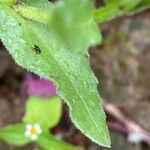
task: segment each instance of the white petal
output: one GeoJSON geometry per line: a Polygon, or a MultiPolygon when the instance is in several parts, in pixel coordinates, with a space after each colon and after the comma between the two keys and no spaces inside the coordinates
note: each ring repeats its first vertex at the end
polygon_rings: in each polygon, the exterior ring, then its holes
{"type": "Polygon", "coordinates": [[[26,127],[27,130],[31,130],[32,126],[31,124],[28,124],[26,127]]]}
{"type": "Polygon", "coordinates": [[[38,137],[38,135],[31,135],[31,140],[35,141],[38,137]]]}
{"type": "Polygon", "coordinates": [[[143,139],[143,135],[136,133],[130,133],[128,136],[128,141],[132,143],[138,143],[142,141],[143,139]]]}
{"type": "Polygon", "coordinates": [[[32,133],[28,130],[25,131],[25,136],[29,137],[31,134],[32,133]]]}
{"type": "Polygon", "coordinates": [[[37,131],[38,134],[41,134],[42,132],[42,130],[39,124],[35,124],[34,127],[37,131]]]}

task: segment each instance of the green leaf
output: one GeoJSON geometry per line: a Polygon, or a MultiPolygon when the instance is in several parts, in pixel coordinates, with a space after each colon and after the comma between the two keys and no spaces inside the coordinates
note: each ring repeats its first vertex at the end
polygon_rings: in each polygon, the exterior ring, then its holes
{"type": "Polygon", "coordinates": [[[57,139],[53,136],[47,133],[42,133],[44,134],[41,134],[36,142],[40,147],[41,148],[43,149],[41,150],[82,150],[81,148],[77,147],[74,146],[65,142],[61,141],[57,139]]]}
{"type": "Polygon", "coordinates": [[[90,2],[85,2],[84,0],[80,0],[80,6],[79,3],[76,1],[72,0],[65,0],[67,1],[55,7],[52,24],[57,32],[62,41],[65,45],[68,50],[82,52],[83,50],[83,55],[86,55],[86,49],[90,46],[96,44],[101,40],[99,35],[100,35],[98,30],[93,20],[93,11],[91,2],[90,1],[92,0],[86,0],[90,2]]]}
{"type": "Polygon", "coordinates": [[[137,13],[146,9],[150,8],[150,1],[148,0],[143,0],[139,3],[137,3],[139,4],[129,10],[128,13],[131,14],[137,13]]]}
{"type": "MultiPolygon", "coordinates": [[[[0,4],[0,37],[4,44],[18,64],[27,69],[34,72],[39,75],[55,81],[58,87],[58,94],[63,98],[70,108],[70,115],[72,120],[76,126],[78,128],[88,137],[93,141],[103,146],[110,147],[110,140],[105,118],[106,118],[102,107],[97,89],[97,81],[95,77],[90,68],[89,61],[89,56],[86,49],[90,46],[100,42],[101,38],[99,35],[97,27],[93,20],[93,6],[91,0],[81,0],[79,5],[78,1],[70,0],[65,0],[56,3],[52,10],[52,16],[50,22],[46,24],[39,23],[28,19],[24,19],[10,8],[4,5],[0,4]],[[35,50],[35,46],[39,48],[41,52],[37,53],[35,50]]],[[[33,0],[29,3],[35,2],[33,0]]],[[[44,2],[43,0],[40,2],[44,2]]]]}
{"type": "Polygon", "coordinates": [[[26,109],[26,113],[23,119],[24,122],[27,123],[32,123],[30,124],[38,123],[40,124],[42,128],[47,130],[48,129],[56,126],[58,123],[60,119],[61,115],[61,103],[60,99],[56,97],[54,98],[48,98],[48,99],[40,97],[30,97],[28,101],[27,102],[26,109]]]}
{"type": "Polygon", "coordinates": [[[122,14],[123,14],[122,10],[120,10],[116,4],[111,4],[105,7],[103,7],[99,9],[94,12],[94,17],[95,21],[100,22],[98,23],[102,23],[110,20],[116,17],[117,16],[121,15],[122,14]]]}
{"type": "Polygon", "coordinates": [[[53,5],[47,0],[37,0],[39,1],[35,0],[22,0],[23,2],[24,3],[33,7],[34,7],[47,10],[50,11],[53,7],[53,5]]]}
{"type": "Polygon", "coordinates": [[[122,1],[118,0],[105,0],[106,4],[106,6],[99,9],[95,11],[94,16],[95,21],[100,22],[98,23],[102,23],[110,20],[118,16],[125,15],[129,15],[133,14],[150,7],[150,2],[147,1],[149,0],[120,0],[122,1]]]}
{"type": "Polygon", "coordinates": [[[122,1],[118,0],[105,0],[106,4],[114,4],[119,5],[125,7],[132,7],[132,6],[137,4],[141,1],[143,0],[133,0],[135,1],[131,0],[120,0],[122,1]]]}
{"type": "Polygon", "coordinates": [[[119,2],[121,0],[105,0],[103,1],[107,4],[119,2]]]}
{"type": "Polygon", "coordinates": [[[150,8],[150,1],[148,0],[121,0],[123,1],[117,0],[105,0],[106,4],[114,4],[118,6],[119,7],[125,7],[122,9],[126,10],[126,12],[125,10],[126,14],[131,14],[136,13],[143,10],[147,8],[150,8]]]}
{"type": "Polygon", "coordinates": [[[0,128],[0,139],[4,141],[9,143],[10,144],[18,145],[19,146],[29,143],[31,141],[25,136],[24,132],[25,134],[25,125],[21,124],[17,124],[15,125],[11,125],[4,128],[0,128]]]}

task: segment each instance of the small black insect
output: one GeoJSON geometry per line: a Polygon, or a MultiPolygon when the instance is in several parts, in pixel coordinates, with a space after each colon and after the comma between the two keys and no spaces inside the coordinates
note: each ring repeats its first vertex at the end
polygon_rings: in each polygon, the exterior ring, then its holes
{"type": "Polygon", "coordinates": [[[34,45],[33,48],[36,53],[36,54],[40,54],[41,53],[41,49],[36,45],[34,45]]]}

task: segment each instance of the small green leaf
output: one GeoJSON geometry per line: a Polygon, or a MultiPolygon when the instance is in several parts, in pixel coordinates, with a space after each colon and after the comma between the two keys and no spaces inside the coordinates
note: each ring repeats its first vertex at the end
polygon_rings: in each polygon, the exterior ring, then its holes
{"type": "Polygon", "coordinates": [[[121,0],[105,0],[103,1],[107,4],[119,2],[121,0]]]}
{"type": "Polygon", "coordinates": [[[133,7],[133,4],[135,6],[136,5],[141,1],[143,0],[133,0],[135,1],[131,0],[120,0],[122,1],[118,0],[105,0],[106,4],[116,4],[116,5],[128,8],[133,7]]]}
{"type": "Polygon", "coordinates": [[[150,8],[150,0],[143,0],[139,3],[137,3],[139,4],[129,10],[128,13],[131,14],[137,13],[146,9],[150,8]]]}
{"type": "Polygon", "coordinates": [[[150,1],[148,0],[105,0],[106,4],[106,6],[99,9],[95,11],[94,16],[95,21],[98,21],[96,22],[102,23],[110,20],[118,16],[124,15],[128,15],[136,13],[147,8],[150,8],[150,1]]]}
{"type": "Polygon", "coordinates": [[[95,21],[100,22],[98,23],[102,23],[110,20],[116,17],[117,16],[121,15],[122,13],[123,15],[123,11],[119,9],[117,5],[115,4],[109,4],[111,5],[107,5],[106,7],[103,7],[97,10],[95,10],[94,17],[95,21]]]}
{"type": "Polygon", "coordinates": [[[43,149],[41,150],[82,150],[81,148],[77,147],[74,146],[65,142],[61,141],[57,139],[53,136],[52,135],[47,133],[42,133],[44,134],[41,134],[36,142],[40,147],[41,148],[43,149]]]}
{"type": "Polygon", "coordinates": [[[83,1],[85,0],[80,0],[80,4],[79,6],[79,2],[75,0],[62,0],[66,2],[60,2],[60,4],[55,7],[53,14],[53,18],[54,18],[51,23],[54,27],[62,41],[65,45],[68,50],[70,49],[70,51],[77,51],[86,55],[87,53],[86,51],[88,47],[96,44],[101,41],[101,38],[100,33],[94,21],[93,20],[93,6],[91,2],[91,0],[86,0],[87,2],[83,1]]]}
{"type": "MultiPolygon", "coordinates": [[[[78,128],[88,137],[93,141],[101,145],[109,147],[110,145],[110,141],[109,134],[106,123],[106,117],[102,107],[97,89],[97,81],[91,70],[89,63],[89,56],[87,50],[90,46],[99,43],[101,39],[98,28],[93,20],[93,14],[94,8],[91,0],[81,0],[80,3],[76,0],[62,0],[54,4],[51,11],[52,16],[50,22],[47,24],[40,23],[21,16],[9,7],[1,4],[0,7],[0,38],[18,64],[43,77],[54,80],[58,88],[58,93],[70,107],[70,115],[72,120],[76,126],[78,128]],[[34,49],[35,45],[40,49],[41,53],[37,54],[34,49]]],[[[33,8],[35,3],[34,0],[28,1],[28,4],[32,4],[33,8]]],[[[40,0],[38,7],[43,4],[45,6],[44,0],[40,0]]],[[[50,8],[42,7],[46,10],[50,8]]]]}
{"type": "Polygon", "coordinates": [[[60,119],[61,115],[61,103],[60,99],[56,97],[54,98],[48,98],[48,99],[40,97],[30,97],[28,101],[27,102],[26,109],[26,113],[23,119],[23,120],[25,123],[29,123],[33,124],[35,123],[39,123],[43,129],[48,129],[53,127],[57,125],[60,119]]]}
{"type": "Polygon", "coordinates": [[[127,14],[133,14],[143,10],[147,8],[150,8],[150,1],[148,0],[120,0],[122,1],[118,0],[105,0],[106,4],[111,5],[109,4],[114,4],[119,7],[124,9],[126,15],[127,14]]]}
{"type": "Polygon", "coordinates": [[[18,124],[14,125],[11,125],[4,128],[0,128],[0,139],[4,141],[9,143],[10,144],[18,145],[19,146],[29,143],[31,141],[25,136],[24,132],[25,134],[25,128],[26,128],[24,124],[18,124]]]}

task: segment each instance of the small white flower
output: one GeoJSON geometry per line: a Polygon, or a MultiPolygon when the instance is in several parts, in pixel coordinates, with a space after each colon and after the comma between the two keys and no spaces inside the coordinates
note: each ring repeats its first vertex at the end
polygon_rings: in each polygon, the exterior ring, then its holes
{"type": "Polygon", "coordinates": [[[29,124],[26,126],[25,135],[25,136],[30,137],[31,140],[36,140],[38,137],[42,132],[42,130],[39,124],[35,123],[37,124],[31,125],[33,124],[29,124]]]}
{"type": "Polygon", "coordinates": [[[128,136],[128,141],[132,143],[139,143],[143,140],[144,136],[142,134],[134,133],[130,133],[128,136]]]}

